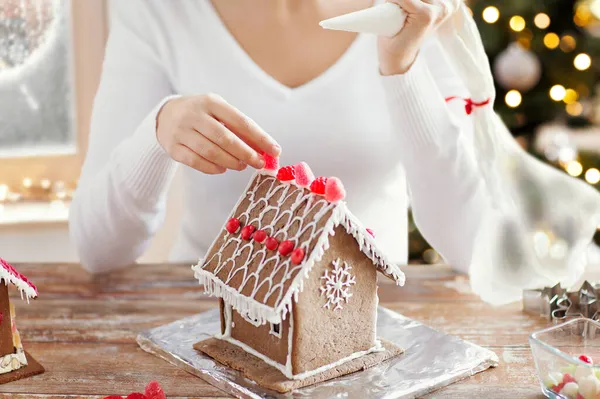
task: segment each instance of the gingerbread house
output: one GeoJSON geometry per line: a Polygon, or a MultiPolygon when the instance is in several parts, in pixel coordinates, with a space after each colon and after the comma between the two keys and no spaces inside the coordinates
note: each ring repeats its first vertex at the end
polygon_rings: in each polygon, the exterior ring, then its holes
{"type": "Polygon", "coordinates": [[[192,269],[207,293],[220,298],[221,331],[216,341],[203,341],[196,348],[231,367],[244,371],[247,376],[270,388],[283,392],[309,383],[286,384],[282,379],[297,381],[309,379],[312,383],[367,367],[400,352],[396,348],[383,355],[386,350],[376,335],[377,304],[377,270],[400,285],[404,284],[404,275],[400,268],[389,261],[378,247],[373,232],[363,226],[347,208],[344,189],[338,178],[315,178],[305,163],[279,168],[275,159],[267,159],[267,167],[255,174],[220,233],[201,262],[192,269]],[[270,374],[277,383],[265,383],[265,374],[270,374]],[[260,358],[268,367],[255,363],[260,358]],[[369,357],[370,361],[356,360],[362,357],[369,357]],[[268,369],[275,369],[277,376],[268,369]]]}
{"type": "Polygon", "coordinates": [[[0,280],[5,284],[0,284],[0,384],[9,382],[42,373],[44,371],[43,367],[24,350],[22,344],[19,333],[16,327],[16,323],[14,306],[10,301],[8,290],[9,283],[15,285],[20,292],[22,298],[26,298],[28,300],[36,298],[38,294],[36,286],[16,270],[12,265],[0,258],[0,280]]]}

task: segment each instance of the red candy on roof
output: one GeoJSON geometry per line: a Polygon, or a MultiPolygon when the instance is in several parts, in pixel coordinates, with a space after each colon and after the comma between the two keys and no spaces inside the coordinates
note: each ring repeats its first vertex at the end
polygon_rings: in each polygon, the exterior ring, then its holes
{"type": "Polygon", "coordinates": [[[323,195],[325,194],[325,190],[327,179],[326,177],[319,177],[314,180],[310,186],[310,190],[314,193],[316,194],[323,195]]]}
{"type": "Polygon", "coordinates": [[[300,163],[294,166],[295,170],[295,178],[297,184],[303,187],[307,187],[311,184],[315,177],[312,171],[308,165],[304,162],[300,162],[300,163]]]}
{"type": "Polygon", "coordinates": [[[295,179],[295,170],[293,166],[284,166],[286,167],[281,167],[277,173],[277,179],[281,180],[282,181],[291,181],[295,179]]]}
{"type": "Polygon", "coordinates": [[[0,279],[4,279],[9,282],[15,285],[21,292],[25,293],[28,298],[32,298],[38,295],[37,287],[23,275],[17,271],[14,267],[0,257],[0,266],[2,267],[0,270],[0,279]]]}

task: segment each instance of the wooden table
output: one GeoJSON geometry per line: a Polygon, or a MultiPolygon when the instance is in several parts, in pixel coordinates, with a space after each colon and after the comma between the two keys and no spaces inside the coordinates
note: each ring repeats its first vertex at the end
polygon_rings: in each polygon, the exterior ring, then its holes
{"type": "MultiPolygon", "coordinates": [[[[110,394],[126,395],[134,391],[142,391],[146,383],[156,379],[162,384],[169,398],[225,398],[226,394],[203,381],[139,349],[135,341],[138,332],[207,310],[218,305],[214,299],[206,297],[193,278],[189,265],[141,265],[104,275],[91,276],[78,265],[45,264],[41,265],[17,265],[17,269],[38,285],[41,298],[29,304],[18,299],[16,289],[11,289],[17,312],[17,324],[27,350],[46,367],[46,374],[0,386],[0,398],[44,399],[73,398],[101,398],[110,394]]],[[[545,320],[524,314],[518,304],[496,309],[483,303],[470,293],[467,278],[455,275],[448,267],[412,266],[406,268],[407,286],[399,289],[382,278],[380,295],[382,305],[444,331],[494,350],[501,360],[501,365],[432,394],[426,398],[499,398],[537,398],[541,396],[527,339],[529,332],[548,326],[545,320]]]]}

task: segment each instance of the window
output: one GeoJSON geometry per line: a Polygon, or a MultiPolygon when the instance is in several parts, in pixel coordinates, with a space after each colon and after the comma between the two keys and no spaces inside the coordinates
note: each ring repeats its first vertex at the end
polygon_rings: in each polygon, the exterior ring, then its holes
{"type": "Polygon", "coordinates": [[[1,0],[0,5],[0,164],[0,203],[19,198],[8,194],[25,193],[25,200],[32,189],[43,190],[48,187],[72,185],[78,177],[86,146],[91,107],[100,74],[106,33],[105,2],[101,0],[87,1],[65,0],[1,0]]]}
{"type": "Polygon", "coordinates": [[[273,324],[275,323],[270,323],[270,334],[271,334],[279,338],[283,337],[282,336],[281,331],[281,324],[279,323],[273,324]]]}

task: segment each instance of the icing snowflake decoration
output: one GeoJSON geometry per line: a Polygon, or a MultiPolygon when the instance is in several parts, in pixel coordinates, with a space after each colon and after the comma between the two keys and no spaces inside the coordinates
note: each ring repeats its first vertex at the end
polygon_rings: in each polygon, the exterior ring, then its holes
{"type": "Polygon", "coordinates": [[[333,271],[326,270],[321,278],[323,281],[323,286],[320,288],[321,296],[325,295],[327,299],[327,303],[323,306],[329,310],[334,305],[334,310],[341,310],[343,302],[348,302],[348,300],[352,295],[350,292],[350,287],[355,284],[355,277],[350,273],[351,267],[345,262],[342,263],[339,258],[332,262],[334,267],[333,271]]]}

